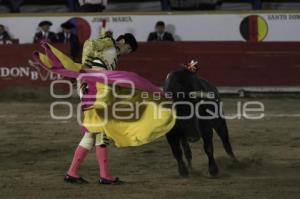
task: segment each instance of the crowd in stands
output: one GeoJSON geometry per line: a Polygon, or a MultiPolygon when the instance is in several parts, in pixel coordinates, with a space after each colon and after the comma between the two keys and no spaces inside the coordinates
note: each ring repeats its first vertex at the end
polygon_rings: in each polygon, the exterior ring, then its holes
{"type": "MultiPolygon", "coordinates": [[[[72,31],[76,28],[73,23],[72,23],[68,21],[61,24],[61,31],[57,33],[55,33],[50,30],[52,25],[53,25],[51,21],[45,20],[47,21],[42,21],[38,24],[39,30],[34,36],[33,39],[33,43],[38,43],[43,40],[46,40],[52,43],[67,43],[71,44],[74,48],[78,48],[79,44],[79,40],[77,35],[72,31]]],[[[172,33],[166,31],[165,23],[162,21],[158,21],[155,25],[155,30],[149,34],[147,41],[149,42],[156,41],[175,41],[173,36],[172,33]]],[[[12,39],[10,35],[6,30],[4,25],[0,24],[0,44],[10,44],[12,39]]],[[[114,36],[112,31],[107,31],[105,35],[105,36],[110,37],[114,36]]]]}
{"type": "Polygon", "coordinates": [[[56,34],[56,33],[50,31],[50,27],[52,26],[52,22],[48,21],[43,21],[39,23],[39,27],[40,31],[35,34],[33,41],[34,43],[38,43],[43,40],[45,40],[49,41],[53,43],[63,43],[70,44],[71,48],[71,56],[74,58],[78,56],[79,52],[79,46],[80,48],[78,36],[76,34],[72,33],[72,29],[76,27],[70,22],[65,22],[61,24],[62,31],[56,34]]]}
{"type": "MultiPolygon", "coordinates": [[[[64,3],[68,6],[70,11],[75,12],[101,12],[104,10],[105,10],[107,4],[107,0],[62,0],[60,1],[53,1],[53,4],[60,3],[64,3]]],[[[42,3],[40,4],[46,3],[41,0],[40,1],[40,2],[36,0],[37,1],[17,0],[0,0],[0,3],[7,6],[11,13],[16,13],[20,12],[20,9],[22,5],[27,5],[25,4],[29,2],[36,3],[42,3]]]]}
{"type": "MultiPolygon", "coordinates": [[[[68,21],[61,24],[61,31],[57,33],[51,31],[51,26],[53,25],[51,21],[45,20],[47,21],[41,21],[38,25],[39,31],[34,34],[33,39],[33,43],[39,43],[42,41],[47,41],[53,43],[62,43],[70,45],[70,53],[71,57],[75,60],[80,56],[81,46],[79,39],[76,33],[76,28],[72,22],[68,21]]],[[[157,42],[168,41],[170,42],[175,41],[172,33],[166,31],[165,24],[163,21],[158,21],[155,25],[153,32],[149,33],[147,41],[150,42],[157,42]]],[[[10,44],[14,43],[10,35],[6,30],[4,25],[0,24],[0,44],[10,44]]],[[[105,34],[106,37],[113,37],[113,32],[108,30],[105,34]]]]}
{"type": "MultiPolygon", "coordinates": [[[[222,2],[228,2],[225,0],[156,0],[161,3],[161,11],[182,10],[212,10],[222,6],[222,2]]],[[[64,4],[68,6],[68,10],[72,12],[100,12],[104,11],[107,7],[108,3],[125,3],[127,2],[116,0],[100,0],[53,0],[52,4],[64,4]]],[[[51,4],[49,0],[48,2],[40,0],[0,0],[0,4],[6,5],[11,12],[20,12],[20,8],[24,5],[30,4],[44,4],[48,5],[51,4]]],[[[238,1],[228,1],[231,2],[241,2],[245,3],[246,2],[252,4],[252,9],[261,9],[263,0],[242,0],[238,1]]],[[[143,2],[143,0],[139,0],[141,1],[136,2],[143,2]]],[[[155,2],[155,0],[152,1],[155,2]]]]}
{"type": "MultiPolygon", "coordinates": [[[[71,31],[76,27],[72,24],[72,23],[68,21],[61,24],[61,31],[57,33],[50,31],[50,27],[52,26],[52,22],[48,21],[42,21],[38,24],[39,28],[39,31],[34,35],[33,39],[33,43],[38,43],[43,40],[50,41],[48,42],[55,43],[61,43],[70,44],[71,48],[71,56],[74,58],[78,56],[80,47],[78,36],[71,31]]],[[[4,25],[0,24],[0,44],[12,44],[14,40],[6,30],[4,25]]]]}

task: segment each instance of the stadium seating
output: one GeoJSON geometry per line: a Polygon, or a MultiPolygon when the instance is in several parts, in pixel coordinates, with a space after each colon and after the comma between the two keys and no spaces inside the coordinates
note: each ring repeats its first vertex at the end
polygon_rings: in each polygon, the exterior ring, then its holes
{"type": "MultiPolygon", "coordinates": [[[[171,6],[168,10],[172,9],[175,10],[204,10],[219,9],[223,10],[232,9],[254,9],[291,8],[300,8],[300,2],[297,0],[214,0],[217,2],[217,6],[213,5],[209,6],[193,6],[189,7],[183,5],[188,5],[188,0],[183,1],[181,0],[166,0],[171,2],[171,6]],[[175,3],[180,2],[182,3],[175,3]]],[[[36,0],[20,0],[21,4],[21,12],[61,12],[76,11],[76,4],[77,0],[54,0],[50,1],[36,0]]],[[[161,5],[160,0],[130,0],[126,1],[118,0],[108,0],[109,4],[106,11],[157,11],[164,10],[163,5],[161,5]]],[[[6,0],[2,0],[0,3],[0,12],[9,12],[3,5],[8,5],[10,1],[6,0]]],[[[200,2],[203,0],[197,0],[200,2]]],[[[190,1],[193,2],[198,2],[196,1],[190,1]]]]}

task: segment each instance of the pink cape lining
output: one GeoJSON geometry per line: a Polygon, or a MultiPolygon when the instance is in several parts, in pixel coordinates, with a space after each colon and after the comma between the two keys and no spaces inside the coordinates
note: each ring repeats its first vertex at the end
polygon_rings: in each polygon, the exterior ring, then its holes
{"type": "Polygon", "coordinates": [[[160,88],[156,86],[146,79],[132,72],[122,71],[112,71],[94,72],[83,70],[78,72],[65,69],[63,65],[52,51],[48,43],[46,42],[41,42],[41,46],[45,49],[46,54],[51,60],[53,64],[52,68],[49,68],[42,63],[39,57],[39,53],[37,51],[33,52],[33,57],[35,61],[45,68],[50,71],[61,75],[65,77],[75,78],[79,78],[85,81],[92,83],[98,82],[103,83],[107,83],[109,86],[115,83],[119,86],[127,88],[131,88],[131,85],[125,82],[130,82],[134,85],[135,89],[136,89],[148,92],[157,92],[164,96],[164,92],[160,88]]]}
{"type": "MultiPolygon", "coordinates": [[[[44,48],[45,52],[48,57],[52,62],[52,68],[49,68],[40,61],[39,52],[35,51],[33,53],[33,59],[41,66],[47,70],[61,75],[65,77],[74,78],[78,78],[83,80],[87,83],[89,87],[87,96],[83,96],[81,100],[81,105],[83,109],[90,107],[95,101],[95,97],[89,97],[91,96],[95,96],[97,92],[96,87],[96,83],[98,82],[110,85],[112,85],[118,81],[117,85],[126,88],[132,88],[130,84],[125,82],[131,82],[134,86],[134,88],[142,91],[151,92],[155,92],[160,93],[161,96],[164,96],[165,94],[160,88],[156,86],[146,79],[132,72],[122,71],[104,71],[100,72],[94,71],[96,72],[81,70],[78,72],[66,69],[57,57],[52,51],[48,43],[46,42],[41,42],[41,46],[44,48]]],[[[81,128],[82,134],[89,131],[81,124],[81,128]]]]}

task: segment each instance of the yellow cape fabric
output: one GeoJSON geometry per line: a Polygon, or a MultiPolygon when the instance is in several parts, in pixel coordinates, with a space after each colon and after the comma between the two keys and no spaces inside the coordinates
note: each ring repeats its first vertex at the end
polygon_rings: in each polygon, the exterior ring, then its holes
{"type": "MultiPolygon", "coordinates": [[[[105,134],[114,141],[115,145],[119,147],[138,146],[149,143],[164,135],[170,131],[175,124],[176,116],[175,110],[167,106],[162,105],[163,102],[170,104],[163,96],[157,97],[153,93],[140,90],[134,90],[133,94],[129,97],[124,98],[124,95],[130,95],[131,91],[129,88],[120,87],[116,86],[114,91],[110,85],[106,85],[100,82],[96,82],[97,99],[89,109],[83,111],[83,126],[87,129],[89,133],[97,133],[101,132],[105,134]]],[[[49,46],[66,69],[74,71],[80,71],[80,65],[75,63],[68,57],[52,46],[49,46]]],[[[45,55],[40,53],[39,56],[41,62],[51,69],[52,65],[51,59],[45,55]]]]}
{"type": "MultiPolygon", "coordinates": [[[[77,63],[73,62],[73,60],[67,56],[62,52],[51,45],[49,43],[48,45],[53,53],[54,53],[66,70],[68,70],[78,72],[82,69],[82,64],[77,63]]],[[[45,54],[39,52],[38,55],[39,59],[46,67],[50,69],[53,67],[53,63],[51,59],[45,54]]]]}
{"type": "MultiPolygon", "coordinates": [[[[134,95],[129,98],[120,98],[113,94],[113,89],[109,86],[101,83],[97,83],[97,93],[108,92],[104,97],[100,97],[93,106],[94,107],[84,111],[83,126],[91,133],[95,133],[104,132],[107,136],[113,140],[118,147],[137,146],[149,143],[164,135],[171,130],[175,123],[176,116],[174,111],[170,108],[162,106],[161,103],[167,101],[163,99],[157,100],[152,98],[151,93],[138,90],[135,90],[134,95]]],[[[116,92],[120,95],[125,95],[130,93],[130,89],[118,87],[116,92]]]]}

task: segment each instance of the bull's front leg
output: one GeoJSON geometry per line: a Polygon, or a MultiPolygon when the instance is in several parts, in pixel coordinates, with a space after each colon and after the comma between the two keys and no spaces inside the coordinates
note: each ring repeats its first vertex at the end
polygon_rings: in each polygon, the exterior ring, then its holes
{"type": "Polygon", "coordinates": [[[181,140],[180,132],[177,131],[175,126],[166,136],[169,144],[171,148],[173,155],[177,161],[178,165],[178,170],[179,174],[183,177],[188,177],[189,173],[188,169],[183,159],[183,155],[182,150],[180,146],[180,138],[181,140]]]}

